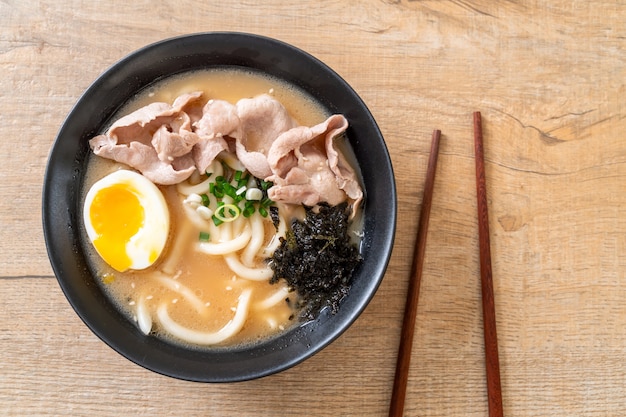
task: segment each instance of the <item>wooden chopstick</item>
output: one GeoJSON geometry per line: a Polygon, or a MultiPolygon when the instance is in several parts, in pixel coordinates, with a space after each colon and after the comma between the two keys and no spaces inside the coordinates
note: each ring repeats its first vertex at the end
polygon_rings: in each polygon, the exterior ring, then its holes
{"type": "Polygon", "coordinates": [[[496,318],[492,276],[488,214],[485,171],[481,112],[474,112],[473,116],[474,126],[476,180],[478,215],[482,302],[486,369],[488,397],[489,417],[503,417],[498,348],[496,325],[496,318]]]}
{"type": "Polygon", "coordinates": [[[389,411],[389,417],[398,417],[402,416],[405,401],[414,332],[425,249],[435,176],[441,133],[438,129],[433,132],[429,161],[426,176],[424,192],[411,272],[405,308],[393,388],[389,411]]]}

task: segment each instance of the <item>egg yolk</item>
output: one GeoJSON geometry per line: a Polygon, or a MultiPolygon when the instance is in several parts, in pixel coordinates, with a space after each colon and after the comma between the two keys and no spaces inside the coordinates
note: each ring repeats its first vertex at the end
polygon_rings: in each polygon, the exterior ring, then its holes
{"type": "Polygon", "coordinates": [[[94,198],[89,213],[92,224],[97,236],[93,243],[101,257],[116,270],[123,271],[127,269],[133,264],[126,250],[126,245],[130,240],[141,228],[144,222],[144,210],[139,199],[127,184],[115,184],[98,192],[94,198]]]}

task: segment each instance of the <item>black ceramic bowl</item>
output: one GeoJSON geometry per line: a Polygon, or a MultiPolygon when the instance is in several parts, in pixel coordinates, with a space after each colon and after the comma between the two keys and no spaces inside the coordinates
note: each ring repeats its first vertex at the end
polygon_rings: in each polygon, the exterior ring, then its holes
{"type": "Polygon", "coordinates": [[[239,33],[202,33],[170,39],[147,46],[131,54],[114,65],[97,79],[78,101],[61,128],[49,156],[43,191],[43,227],[49,257],[60,286],[71,305],[87,326],[109,346],[133,362],[152,371],[180,379],[207,382],[227,382],[247,380],[275,373],[295,365],[318,352],[342,334],[360,315],[374,295],[383,277],[391,254],[396,225],[396,195],[393,171],[386,146],[374,119],[361,99],[343,79],[319,60],[293,46],[265,37],[239,33]],[[339,312],[333,315],[323,311],[318,319],[265,342],[251,347],[228,350],[198,350],[186,349],[151,336],[146,336],[113,306],[102,292],[87,264],[82,248],[79,224],[81,217],[80,192],[89,151],[88,139],[101,132],[118,109],[136,93],[158,79],[180,72],[225,65],[256,69],[292,83],[308,92],[332,112],[344,114],[350,123],[347,136],[361,168],[365,192],[364,235],[362,246],[363,265],[355,272],[353,288],[342,303],[339,312]]]}

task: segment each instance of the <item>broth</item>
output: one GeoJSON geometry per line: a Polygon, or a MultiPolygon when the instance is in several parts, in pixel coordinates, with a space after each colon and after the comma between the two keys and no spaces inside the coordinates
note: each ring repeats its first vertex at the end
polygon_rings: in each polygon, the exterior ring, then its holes
{"type": "MultiPolygon", "coordinates": [[[[265,281],[253,281],[239,277],[233,273],[222,256],[212,256],[193,250],[201,231],[186,215],[176,186],[159,186],[168,204],[171,219],[169,243],[157,263],[146,270],[120,273],[107,266],[88,243],[84,245],[91,264],[105,293],[130,319],[141,325],[142,318],[136,313],[143,307],[154,317],[159,307],[166,304],[169,317],[187,328],[200,332],[217,332],[234,319],[240,296],[248,289],[252,290],[248,316],[241,330],[234,336],[215,346],[229,346],[254,343],[277,334],[298,323],[293,305],[295,293],[287,293],[286,285],[280,283],[273,285],[265,281]],[[173,250],[182,252],[180,259],[171,255],[173,250]],[[175,243],[179,238],[187,238],[185,244],[175,243]]],[[[205,99],[221,99],[234,103],[241,99],[265,93],[271,95],[283,104],[293,118],[301,125],[311,126],[320,123],[329,116],[326,110],[311,98],[294,87],[276,79],[245,70],[221,68],[186,73],[158,82],[140,93],[115,116],[121,116],[153,102],[172,103],[175,98],[184,93],[202,90],[205,99]]],[[[83,197],[94,182],[124,165],[91,154],[83,190],[83,197]]],[[[150,333],[176,343],[187,344],[164,332],[155,319],[150,333]]],[[[273,230],[274,226],[269,218],[264,221],[265,230],[273,230]]]]}

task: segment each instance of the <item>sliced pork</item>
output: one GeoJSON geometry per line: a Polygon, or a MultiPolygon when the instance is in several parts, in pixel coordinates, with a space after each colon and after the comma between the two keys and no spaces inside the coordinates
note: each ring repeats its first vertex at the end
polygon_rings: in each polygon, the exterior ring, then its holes
{"type": "Polygon", "coordinates": [[[333,115],[324,122],[312,127],[299,126],[291,129],[279,136],[271,146],[268,155],[268,162],[273,174],[265,179],[273,182],[274,186],[268,190],[268,197],[275,201],[313,206],[323,201],[335,206],[348,198],[353,202],[355,211],[363,196],[355,172],[337,150],[334,142],[337,137],[344,133],[348,126],[347,120],[341,115],[333,115]]]}
{"type": "Polygon", "coordinates": [[[240,120],[241,135],[236,138],[236,154],[239,159],[253,175],[259,178],[265,178],[273,174],[266,158],[270,148],[279,135],[297,126],[297,122],[291,117],[283,105],[271,96],[264,94],[250,99],[242,99],[237,102],[237,113],[240,120]]]}
{"type": "Polygon", "coordinates": [[[193,150],[193,158],[197,168],[200,172],[204,173],[208,167],[217,156],[221,152],[230,148],[225,138],[226,136],[233,137],[239,137],[240,121],[238,116],[236,107],[232,104],[223,100],[209,100],[205,105],[203,109],[203,115],[198,121],[194,123],[196,134],[200,137],[193,150]]]}
{"type": "Polygon", "coordinates": [[[175,158],[189,153],[199,140],[198,135],[192,131],[190,117],[185,113],[181,113],[177,118],[172,120],[169,124],[164,124],[160,126],[152,136],[151,143],[157,153],[158,158],[162,161],[167,162],[171,162],[175,158]]]}
{"type": "Polygon", "coordinates": [[[333,115],[323,122],[311,127],[299,126],[280,102],[266,94],[252,98],[239,100],[235,105],[223,100],[209,100],[203,104],[201,91],[178,96],[172,105],[165,103],[153,103],[139,109],[115,122],[106,133],[89,140],[95,154],[124,163],[138,170],[156,184],[174,184],[184,181],[196,170],[203,173],[222,151],[233,152],[246,169],[256,177],[275,183],[268,191],[270,199],[279,202],[312,206],[324,202],[335,205],[347,200],[352,203],[355,212],[363,197],[363,193],[354,170],[336,144],[336,139],[346,131],[349,122],[341,115],[333,115]]]}
{"type": "Polygon", "coordinates": [[[117,120],[104,135],[100,135],[90,140],[90,145],[96,155],[112,159],[130,166],[138,170],[152,181],[158,184],[175,184],[184,180],[193,173],[195,166],[189,153],[197,140],[197,135],[191,131],[191,118],[185,113],[186,109],[195,107],[202,95],[200,91],[179,96],[172,105],[158,102],[147,105],[117,120]]]}
{"type": "Polygon", "coordinates": [[[127,145],[118,145],[110,146],[109,139],[106,135],[101,135],[92,139],[90,142],[95,154],[124,163],[136,169],[149,179],[156,184],[176,184],[185,180],[193,173],[196,168],[193,160],[189,154],[176,158],[169,162],[165,162],[160,160],[154,148],[138,141],[134,141],[127,145]]]}

